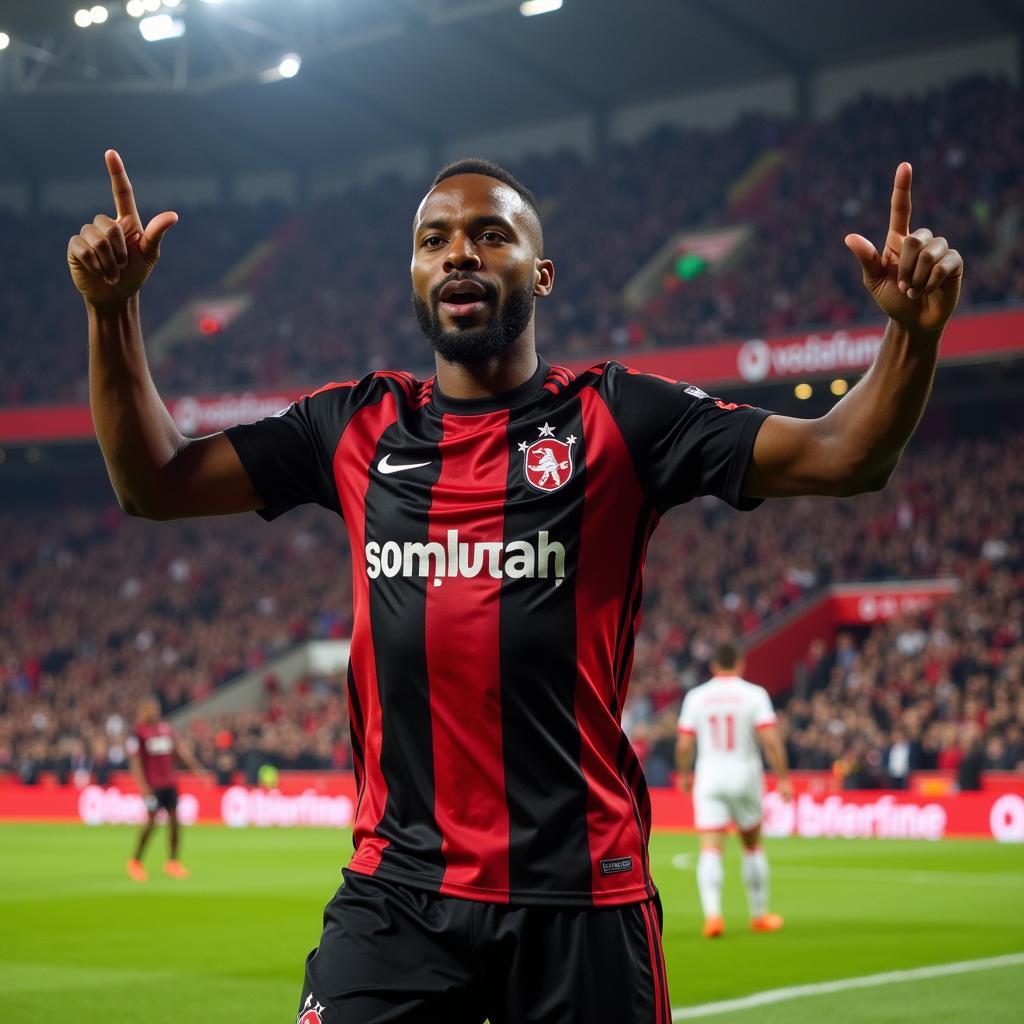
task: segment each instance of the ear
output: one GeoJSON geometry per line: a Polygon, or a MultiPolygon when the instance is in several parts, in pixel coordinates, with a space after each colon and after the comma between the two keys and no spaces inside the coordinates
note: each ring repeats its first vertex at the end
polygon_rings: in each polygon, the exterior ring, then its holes
{"type": "Polygon", "coordinates": [[[534,295],[540,297],[547,297],[553,289],[555,274],[555,267],[551,260],[535,258],[534,285],[534,295]]]}

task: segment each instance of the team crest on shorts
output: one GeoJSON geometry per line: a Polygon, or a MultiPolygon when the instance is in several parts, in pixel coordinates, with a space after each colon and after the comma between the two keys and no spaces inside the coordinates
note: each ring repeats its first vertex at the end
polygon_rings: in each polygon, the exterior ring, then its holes
{"type": "Polygon", "coordinates": [[[297,1024],[324,1024],[322,1015],[325,1007],[317,1001],[311,992],[307,997],[297,1020],[297,1024]]]}
{"type": "Polygon", "coordinates": [[[540,436],[534,443],[521,442],[517,447],[524,455],[524,473],[529,484],[540,491],[554,491],[568,483],[573,473],[573,447],[577,442],[577,438],[571,434],[564,441],[556,439],[554,429],[546,422],[539,430],[540,436]]]}

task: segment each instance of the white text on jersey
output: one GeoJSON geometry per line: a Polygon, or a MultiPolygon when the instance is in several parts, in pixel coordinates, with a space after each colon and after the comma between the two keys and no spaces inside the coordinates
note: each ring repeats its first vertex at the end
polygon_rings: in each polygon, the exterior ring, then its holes
{"type": "Polygon", "coordinates": [[[458,530],[448,530],[447,544],[391,541],[381,544],[373,540],[365,545],[368,577],[433,577],[433,586],[440,586],[445,578],[475,577],[485,572],[493,578],[526,579],[552,579],[557,587],[565,578],[566,551],[562,543],[549,541],[549,531],[539,531],[536,542],[513,541],[506,545],[499,542],[460,543],[458,530]]]}

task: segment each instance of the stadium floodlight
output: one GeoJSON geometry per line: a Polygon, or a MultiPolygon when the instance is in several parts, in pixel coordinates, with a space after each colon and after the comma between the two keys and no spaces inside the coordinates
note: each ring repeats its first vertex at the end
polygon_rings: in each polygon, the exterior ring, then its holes
{"type": "Polygon", "coordinates": [[[181,0],[163,0],[163,6],[171,9],[176,8],[181,4],[181,0]]]}
{"type": "Polygon", "coordinates": [[[5,32],[0,31],[0,51],[5,50],[10,44],[10,36],[5,32]]]}
{"type": "Polygon", "coordinates": [[[102,24],[107,21],[109,14],[107,7],[103,5],[95,5],[89,11],[93,24],[102,24]]]}
{"type": "Polygon", "coordinates": [[[560,9],[563,4],[563,0],[525,0],[520,5],[520,12],[524,17],[529,17],[552,12],[560,9]]]}
{"type": "Polygon", "coordinates": [[[126,13],[133,18],[140,18],[147,12],[143,0],[128,0],[126,7],[126,13]]]}
{"type": "Polygon", "coordinates": [[[92,14],[88,9],[78,9],[74,15],[74,22],[76,26],[83,29],[89,27],[93,23],[92,14]]]}
{"type": "Polygon", "coordinates": [[[161,8],[161,0],[142,0],[144,10],[151,13],[156,13],[161,8]]]}
{"type": "Polygon", "coordinates": [[[163,14],[143,18],[139,23],[139,32],[147,42],[155,42],[170,39],[178,38],[184,35],[186,30],[185,22],[179,18],[175,18],[169,15],[163,14]]]}
{"type": "Polygon", "coordinates": [[[282,57],[278,64],[261,72],[258,77],[259,81],[266,84],[292,78],[298,74],[302,64],[301,57],[294,53],[288,53],[282,57]]]}
{"type": "Polygon", "coordinates": [[[302,60],[297,54],[291,53],[283,57],[278,66],[278,70],[282,78],[288,79],[293,78],[297,75],[301,67],[302,60]]]}

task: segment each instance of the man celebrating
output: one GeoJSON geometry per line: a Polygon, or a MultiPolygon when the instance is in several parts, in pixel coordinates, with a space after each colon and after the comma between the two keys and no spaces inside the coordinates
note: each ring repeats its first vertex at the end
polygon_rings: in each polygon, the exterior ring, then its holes
{"type": "Polygon", "coordinates": [[[579,375],[547,364],[535,351],[535,302],[551,293],[555,278],[534,196],[504,169],[484,161],[462,161],[442,170],[414,215],[411,271],[414,309],[436,356],[437,376],[425,382],[394,371],[326,386],[265,421],[197,439],[183,438],[157,394],[145,360],[137,293],[157,263],[161,241],[178,217],[165,211],[143,225],[120,156],[106,154],[117,217],[99,216],[68,243],[68,264],[89,311],[91,402],[97,433],[119,501],[132,514],[159,519],[256,511],[269,520],[302,503],[318,503],[343,518],[353,553],[354,618],[348,684],[358,796],[352,857],[343,886],[328,907],[320,946],[307,960],[303,1020],[370,1024],[376,1022],[669,1021],[670,1007],[660,940],[660,910],[646,855],[651,809],[641,767],[620,725],[640,607],[645,548],[662,512],[699,494],[713,494],[745,510],[769,496],[855,493],[885,484],[918,420],[930,389],[942,328],[958,302],[961,258],[927,230],[909,231],[911,169],[898,168],[888,234],[882,253],[860,235],[846,239],[890,325],[869,375],[822,419],[804,421],[717,401],[698,389],[605,363],[579,375]],[[540,484],[531,453],[541,440],[566,467],[540,484]]]}
{"type": "Polygon", "coordinates": [[[147,696],[140,702],[138,721],[126,744],[131,771],[143,796],[147,813],[147,820],[139,835],[133,856],[126,866],[129,877],[138,882],[147,881],[147,873],[141,859],[155,826],[157,814],[161,808],[167,813],[169,831],[169,857],[164,866],[165,873],[174,879],[188,878],[189,872],[179,861],[180,831],[177,814],[178,796],[174,758],[176,753],[196,775],[205,778],[207,773],[187,745],[180,742],[171,726],[160,718],[160,706],[156,696],[147,696]]]}
{"type": "Polygon", "coordinates": [[[784,919],[768,912],[769,867],[760,843],[762,812],[763,776],[759,740],[775,774],[780,793],[786,801],[793,799],[785,752],[768,692],[742,678],[743,662],[737,647],[730,643],[719,644],[712,660],[713,680],[688,692],[681,707],[677,756],[681,790],[694,793],[695,824],[701,835],[701,850],[697,870],[698,887],[705,918],[704,936],[717,938],[725,932],[720,899],[723,881],[722,858],[725,836],[730,823],[735,824],[744,848],[742,875],[748,898],[752,929],[756,932],[780,931],[784,919]],[[695,744],[697,749],[696,783],[691,774],[695,744]]]}

